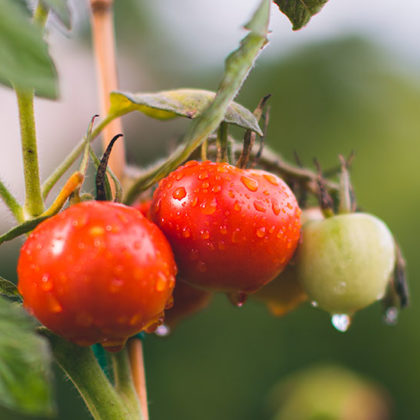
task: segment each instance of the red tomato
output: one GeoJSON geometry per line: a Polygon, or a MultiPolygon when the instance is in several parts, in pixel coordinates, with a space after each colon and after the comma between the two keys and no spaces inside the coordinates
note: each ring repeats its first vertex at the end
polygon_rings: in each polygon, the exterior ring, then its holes
{"type": "Polygon", "coordinates": [[[173,294],[173,306],[165,311],[165,324],[172,328],[181,320],[188,317],[205,308],[210,302],[212,295],[210,292],[193,287],[182,281],[177,281],[173,294]]]}
{"type": "Polygon", "coordinates": [[[201,288],[216,291],[225,291],[232,294],[252,293],[271,280],[285,267],[293,254],[297,245],[300,233],[300,210],[293,194],[286,184],[276,176],[265,171],[240,169],[226,163],[200,162],[190,161],[162,180],[154,194],[151,210],[151,219],[162,229],[172,246],[179,269],[180,277],[185,281],[201,288]]]}
{"type": "Polygon", "coordinates": [[[143,216],[144,216],[150,220],[150,209],[152,201],[153,200],[149,200],[145,201],[139,202],[133,205],[134,209],[135,208],[143,214],[143,216]]]}
{"type": "Polygon", "coordinates": [[[51,330],[80,345],[90,345],[98,342],[110,350],[120,350],[127,338],[157,322],[171,296],[175,281],[176,268],[170,246],[160,230],[133,208],[114,203],[89,201],[75,205],[40,224],[31,234],[21,249],[18,265],[18,288],[24,299],[24,306],[45,325],[51,330]]]}

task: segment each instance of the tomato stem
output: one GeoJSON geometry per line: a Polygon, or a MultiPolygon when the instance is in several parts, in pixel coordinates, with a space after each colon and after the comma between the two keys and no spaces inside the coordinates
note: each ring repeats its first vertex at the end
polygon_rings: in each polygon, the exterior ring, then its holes
{"type": "Polygon", "coordinates": [[[133,419],[136,418],[142,420],[144,420],[141,409],[139,400],[138,400],[133,381],[130,362],[127,347],[124,348],[124,349],[116,353],[111,353],[111,358],[114,375],[115,389],[125,404],[133,419]]]}
{"type": "Polygon", "coordinates": [[[132,374],[135,388],[139,399],[142,411],[143,420],[149,420],[146,383],[145,374],[144,364],[143,347],[143,343],[141,339],[136,337],[129,340],[127,344],[128,349],[130,357],[132,374]]]}
{"type": "Polygon", "coordinates": [[[13,195],[7,188],[4,183],[0,180],[0,196],[13,215],[17,221],[18,222],[20,223],[24,221],[24,215],[22,206],[21,206],[13,195]]]}
{"type": "MultiPolygon", "coordinates": [[[[92,12],[91,16],[92,36],[97,72],[102,115],[106,115],[110,107],[110,92],[118,89],[118,85],[115,44],[115,37],[113,21],[113,0],[91,0],[90,3],[92,12]]],[[[120,141],[115,147],[109,163],[111,169],[120,180],[123,177],[125,164],[125,149],[124,142],[120,141]]],[[[102,141],[103,145],[105,151],[109,143],[116,133],[122,133],[122,126],[121,121],[118,117],[104,129],[102,141]]]]}
{"type": "Polygon", "coordinates": [[[49,340],[56,361],[73,383],[81,395],[94,419],[99,420],[134,419],[139,418],[131,416],[128,409],[101,369],[91,349],[87,347],[81,347],[71,343],[59,337],[44,329],[43,331],[49,340]]]}

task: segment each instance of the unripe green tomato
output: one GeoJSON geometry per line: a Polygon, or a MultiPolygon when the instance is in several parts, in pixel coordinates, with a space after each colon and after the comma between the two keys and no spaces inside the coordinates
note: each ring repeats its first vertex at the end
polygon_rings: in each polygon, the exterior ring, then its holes
{"type": "Polygon", "coordinates": [[[304,225],[302,235],[304,239],[298,249],[296,265],[299,279],[309,298],[321,308],[333,314],[346,314],[351,315],[356,311],[365,307],[383,297],[395,264],[395,246],[393,237],[386,225],[379,219],[371,215],[363,213],[354,213],[334,216],[324,220],[312,221],[304,225]]]}

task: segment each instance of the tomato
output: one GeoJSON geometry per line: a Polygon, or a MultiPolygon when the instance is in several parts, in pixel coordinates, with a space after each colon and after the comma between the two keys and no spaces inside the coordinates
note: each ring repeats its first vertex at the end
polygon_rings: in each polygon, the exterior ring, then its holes
{"type": "MultiPolygon", "coordinates": [[[[255,300],[265,303],[270,312],[276,316],[282,316],[293,310],[308,299],[307,295],[303,289],[298,279],[295,265],[292,261],[277,277],[255,293],[251,295],[255,300]]],[[[311,220],[322,220],[324,217],[320,208],[314,207],[303,210],[301,214],[301,221],[302,225],[311,220]]],[[[300,241],[304,240],[301,234],[300,241]]]]}
{"type": "Polygon", "coordinates": [[[89,201],[77,204],[40,224],[31,234],[21,249],[18,265],[18,288],[24,299],[24,306],[45,325],[54,332],[80,345],[90,345],[98,342],[110,350],[119,350],[128,337],[154,324],[161,318],[166,304],[170,300],[175,281],[176,268],[170,246],[160,230],[133,208],[110,202],[89,201]]]}
{"type": "Polygon", "coordinates": [[[192,315],[208,306],[213,294],[207,291],[195,288],[184,282],[177,280],[175,288],[173,292],[173,306],[165,311],[165,323],[168,327],[173,328],[183,319],[192,315]]]}
{"type": "Polygon", "coordinates": [[[184,281],[201,288],[214,291],[223,291],[233,294],[252,293],[275,277],[287,264],[294,252],[300,235],[300,211],[296,199],[290,189],[281,179],[265,171],[240,169],[226,163],[200,162],[190,161],[161,181],[154,194],[151,210],[151,219],[161,228],[173,248],[180,276],[184,281]]]}
{"type": "Polygon", "coordinates": [[[152,202],[152,200],[145,200],[147,201],[142,201],[135,204],[132,206],[135,208],[139,211],[141,212],[141,214],[150,220],[150,209],[152,202]]]}
{"type": "Polygon", "coordinates": [[[356,311],[383,297],[395,265],[395,247],[393,237],[386,225],[376,217],[365,213],[354,213],[333,216],[324,220],[310,221],[302,227],[302,242],[297,252],[296,265],[298,275],[303,287],[310,299],[316,303],[321,308],[333,314],[346,314],[351,315],[356,311]]]}

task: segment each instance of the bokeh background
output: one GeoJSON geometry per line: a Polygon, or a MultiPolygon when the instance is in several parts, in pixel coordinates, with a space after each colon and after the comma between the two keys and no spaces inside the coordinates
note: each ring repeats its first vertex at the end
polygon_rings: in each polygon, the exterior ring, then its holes
{"type": "MultiPolygon", "coordinates": [[[[402,313],[396,326],[387,326],[382,322],[380,305],[374,305],[357,314],[349,331],[343,334],[333,329],[327,314],[306,305],[283,318],[273,318],[262,304],[250,300],[242,309],[234,308],[224,296],[217,296],[207,310],[183,322],[168,338],[149,336],[145,342],[146,363],[151,419],[217,420],[238,420],[271,419],[269,396],[274,385],[294,373],[321,363],[340,365],[359,373],[377,385],[390,404],[393,419],[410,420],[420,418],[420,400],[418,396],[420,381],[419,287],[416,282],[420,271],[418,252],[420,193],[420,48],[419,1],[415,0],[392,2],[356,0],[348,1],[331,0],[306,28],[294,34],[287,20],[273,5],[270,42],[236,100],[252,110],[263,95],[271,93],[272,112],[267,143],[290,160],[296,150],[306,166],[316,157],[324,167],[336,165],[338,153],[356,152],[352,174],[359,205],[385,220],[398,239],[407,259],[412,305],[402,313]]],[[[190,0],[164,1],[126,0],[116,2],[116,19],[121,89],[132,91],[151,91],[181,87],[195,87],[215,90],[222,74],[224,57],[236,47],[244,32],[241,28],[257,4],[257,0],[216,0],[209,2],[190,0]]],[[[57,103],[39,100],[36,105],[42,173],[45,178],[84,134],[89,118],[98,111],[94,64],[91,57],[86,0],[73,0],[74,31],[67,33],[52,19],[49,24],[52,52],[60,74],[61,100],[57,103]]],[[[131,115],[124,118],[129,162],[142,166],[164,155],[183,133],[188,121],[157,122],[140,115],[131,115]]],[[[0,87],[0,118],[1,134],[0,175],[19,198],[23,196],[22,164],[20,159],[15,97],[10,90],[0,87]]],[[[58,370],[55,381],[59,420],[89,419],[80,398],[58,370]]],[[[2,246],[0,257],[1,275],[16,281],[15,267],[20,240],[2,246]]],[[[4,231],[14,223],[0,201],[0,229],[4,231]]],[[[4,411],[0,418],[17,420],[26,418],[4,411]]]]}

